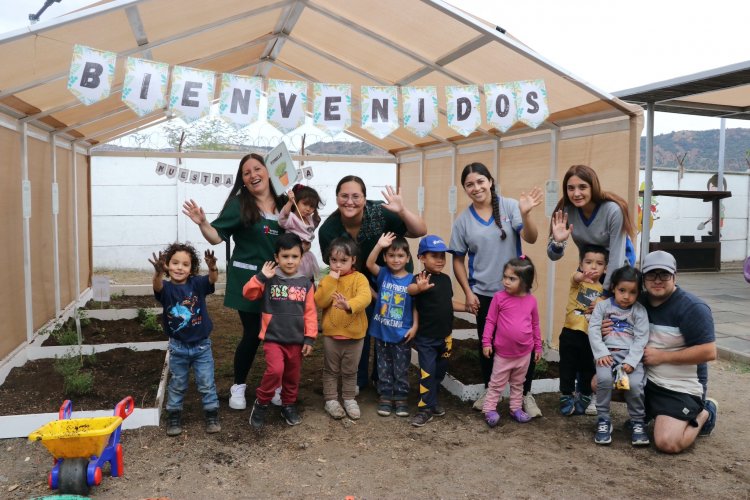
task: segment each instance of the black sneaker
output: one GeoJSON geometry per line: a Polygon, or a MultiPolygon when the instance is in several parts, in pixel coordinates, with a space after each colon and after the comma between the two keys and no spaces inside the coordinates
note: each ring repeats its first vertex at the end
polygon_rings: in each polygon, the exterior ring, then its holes
{"type": "Polygon", "coordinates": [[[708,418],[704,424],[699,432],[699,436],[704,437],[709,436],[712,432],[716,424],[718,409],[718,403],[714,399],[710,398],[706,398],[704,403],[704,407],[709,414],[708,418]]]}
{"type": "Polygon", "coordinates": [[[446,412],[446,411],[443,407],[437,404],[436,404],[432,410],[431,412],[433,416],[439,416],[437,417],[444,416],[446,412]]]}
{"type": "Polygon", "coordinates": [[[425,425],[433,419],[432,412],[428,409],[419,411],[410,421],[410,424],[416,427],[421,427],[425,425]]]}
{"type": "Polygon", "coordinates": [[[297,409],[296,405],[284,405],[281,409],[281,414],[284,419],[288,425],[292,426],[299,425],[302,421],[297,409]]]}
{"type": "Polygon", "coordinates": [[[634,446],[646,446],[650,444],[649,438],[646,432],[646,428],[644,422],[640,421],[631,421],[632,432],[631,437],[631,444],[634,446]]]}
{"type": "Polygon", "coordinates": [[[177,436],[182,433],[181,420],[181,410],[176,410],[172,411],[168,410],[167,412],[166,425],[167,427],[166,432],[168,436],[177,436]]]}
{"type": "Polygon", "coordinates": [[[612,425],[610,420],[604,417],[599,417],[597,423],[597,428],[595,436],[595,443],[602,445],[609,445],[612,440],[611,436],[612,430],[612,425]]]}
{"type": "Polygon", "coordinates": [[[251,410],[250,419],[249,418],[250,423],[254,429],[259,430],[263,427],[268,409],[269,405],[267,404],[262,404],[256,399],[251,410]]]}
{"type": "Polygon", "coordinates": [[[218,409],[204,411],[206,427],[206,433],[217,433],[221,431],[221,427],[219,419],[218,409]]]}

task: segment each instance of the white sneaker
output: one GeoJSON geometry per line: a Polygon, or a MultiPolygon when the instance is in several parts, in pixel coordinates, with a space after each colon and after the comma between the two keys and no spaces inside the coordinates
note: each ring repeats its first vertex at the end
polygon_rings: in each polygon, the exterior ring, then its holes
{"type": "Polygon", "coordinates": [[[281,395],[280,397],[281,390],[281,386],[275,390],[275,393],[270,403],[276,406],[282,406],[281,395]]]}
{"type": "Polygon", "coordinates": [[[592,394],[592,396],[589,404],[586,408],[585,410],[585,414],[591,416],[596,416],[597,414],[596,401],[596,396],[592,394]]]}
{"type": "Polygon", "coordinates": [[[354,420],[358,420],[360,417],[360,409],[358,405],[357,401],[352,399],[353,400],[344,400],[344,408],[346,413],[350,419],[354,420]]]}
{"type": "Polygon", "coordinates": [[[487,391],[486,388],[479,398],[475,401],[473,405],[473,409],[478,411],[482,411],[487,391]]]}
{"type": "Polygon", "coordinates": [[[346,416],[346,413],[337,400],[330,400],[325,402],[325,411],[333,418],[338,420],[346,416]]]}
{"type": "Polygon", "coordinates": [[[542,413],[537,404],[532,394],[528,393],[527,395],[523,397],[523,409],[527,414],[533,418],[542,416],[542,413]]]}
{"type": "Polygon", "coordinates": [[[230,390],[229,407],[233,409],[240,410],[244,410],[246,407],[245,390],[246,392],[246,384],[233,384],[230,390]]]}

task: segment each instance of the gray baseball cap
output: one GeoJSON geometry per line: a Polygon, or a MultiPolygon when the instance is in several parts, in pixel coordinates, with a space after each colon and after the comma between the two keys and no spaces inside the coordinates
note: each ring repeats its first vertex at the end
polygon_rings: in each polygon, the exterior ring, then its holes
{"type": "Polygon", "coordinates": [[[647,254],[642,263],[642,268],[641,270],[644,274],[654,270],[666,270],[672,274],[676,274],[676,261],[672,254],[668,253],[669,252],[659,250],[647,254]]]}

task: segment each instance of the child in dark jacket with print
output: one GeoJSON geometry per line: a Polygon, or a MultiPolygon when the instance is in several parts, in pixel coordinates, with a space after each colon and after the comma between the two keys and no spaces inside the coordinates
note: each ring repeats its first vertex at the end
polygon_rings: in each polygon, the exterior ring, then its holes
{"type": "Polygon", "coordinates": [[[198,275],[200,260],[196,250],[192,245],[174,242],[156,256],[155,252],[149,262],[155,267],[152,281],[155,298],[163,305],[163,327],[169,337],[170,373],[166,404],[167,416],[167,435],[176,436],[182,433],[182,417],[183,399],[188,387],[189,372],[192,368],[198,392],[201,394],[206,423],[206,432],[215,433],[221,430],[218,416],[219,402],[215,385],[213,356],[209,336],[212,330],[212,323],[206,308],[206,295],[214,293],[214,285],[218,278],[216,259],[212,251],[205,251],[205,261],[209,270],[209,275],[198,275]],[[170,280],[162,280],[166,272],[170,280]]]}
{"type": "Polygon", "coordinates": [[[274,256],[275,262],[266,262],[261,271],[250,279],[243,289],[243,296],[249,300],[255,300],[262,297],[262,311],[260,339],[264,341],[263,347],[266,361],[266,370],[256,393],[256,398],[250,416],[250,423],[258,431],[264,424],[269,405],[277,387],[281,386],[282,415],[288,425],[299,425],[301,421],[296,405],[301,369],[302,357],[311,355],[318,330],[313,284],[310,279],[299,273],[299,266],[303,252],[301,239],[293,233],[285,233],[277,239],[274,256]]]}

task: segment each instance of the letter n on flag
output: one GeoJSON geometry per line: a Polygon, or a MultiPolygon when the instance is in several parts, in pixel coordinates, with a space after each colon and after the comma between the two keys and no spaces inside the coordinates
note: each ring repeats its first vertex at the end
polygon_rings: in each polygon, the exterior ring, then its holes
{"type": "Polygon", "coordinates": [[[224,73],[222,77],[222,84],[219,102],[219,116],[238,130],[258,120],[260,99],[262,90],[262,77],[248,77],[224,73]]]}
{"type": "Polygon", "coordinates": [[[115,71],[115,67],[117,56],[114,52],[96,50],[82,45],[74,45],[73,56],[71,64],[67,87],[83,104],[90,105],[108,97],[110,94],[115,71]]]}
{"type": "Polygon", "coordinates": [[[399,127],[398,110],[398,88],[395,86],[361,86],[361,127],[379,139],[383,139],[389,135],[399,127]]]}

